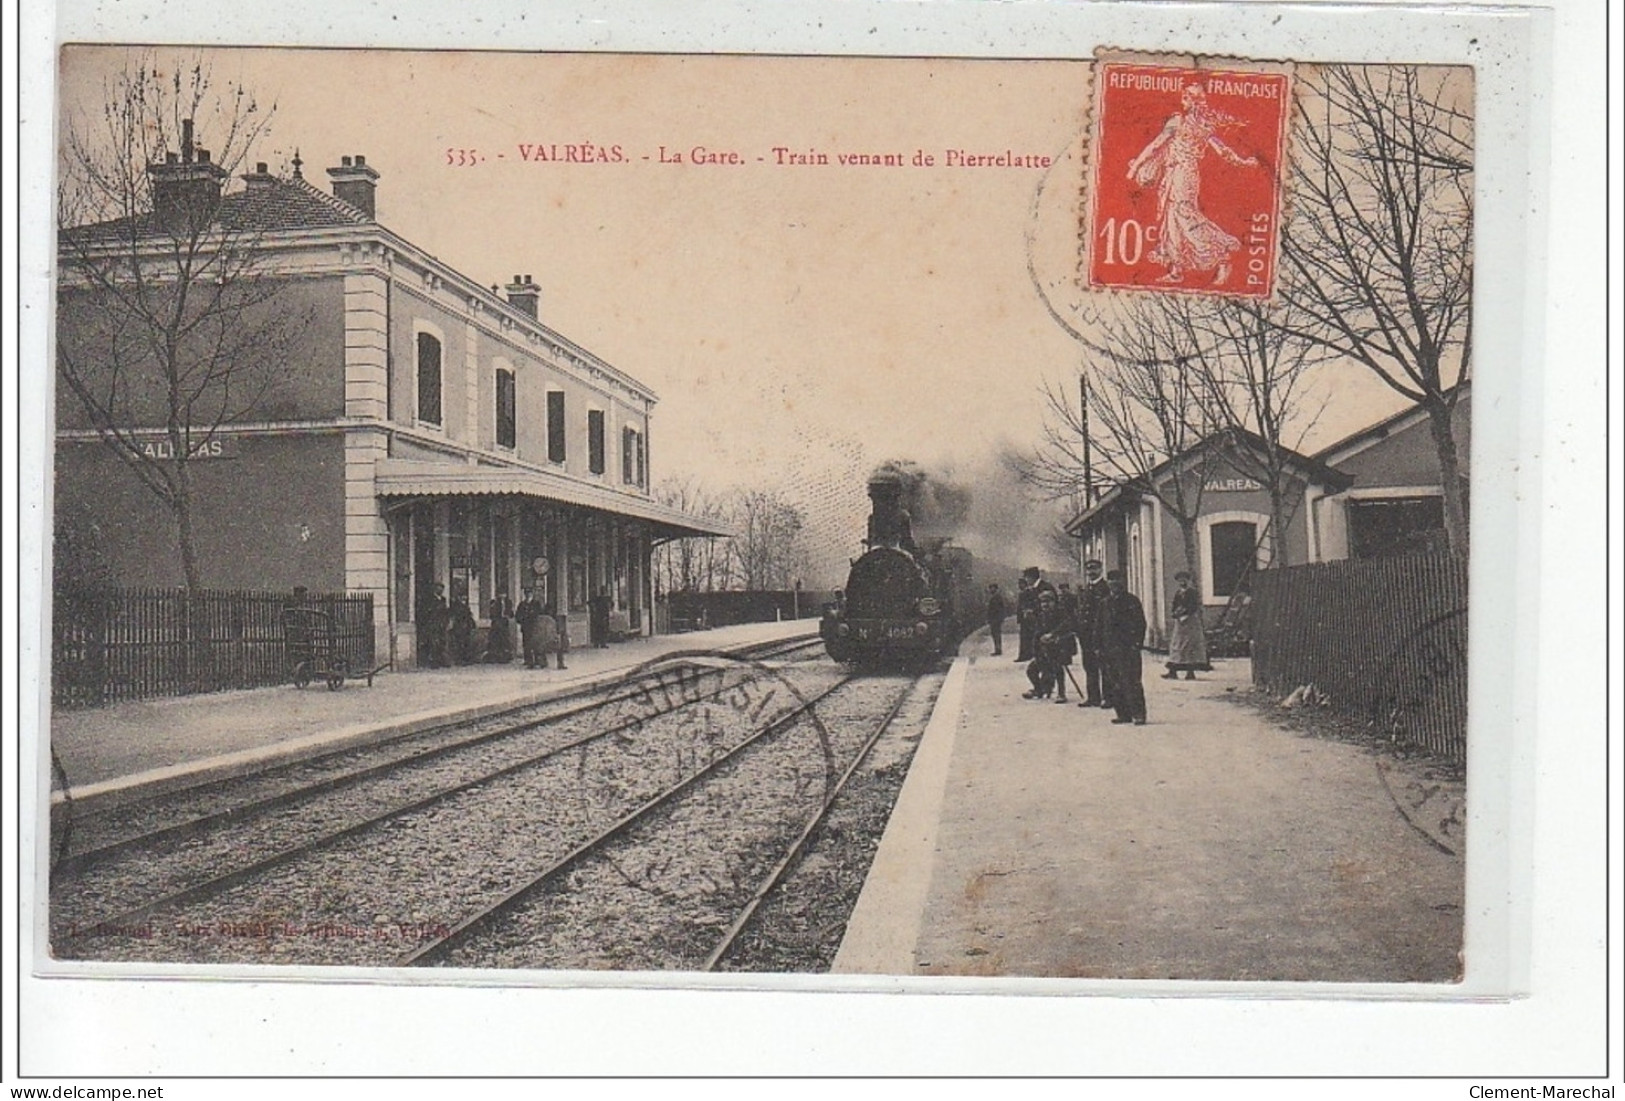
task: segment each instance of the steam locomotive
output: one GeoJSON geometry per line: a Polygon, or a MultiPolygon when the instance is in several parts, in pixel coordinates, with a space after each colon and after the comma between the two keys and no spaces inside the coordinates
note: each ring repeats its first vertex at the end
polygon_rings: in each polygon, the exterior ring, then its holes
{"type": "Polygon", "coordinates": [[[976,592],[972,578],[972,555],[944,539],[923,540],[917,545],[912,536],[910,515],[902,506],[902,482],[894,476],[882,474],[872,477],[867,488],[872,502],[865,553],[853,562],[841,600],[825,612],[819,629],[829,656],[839,662],[870,666],[925,665],[952,654],[975,621],[976,592]]]}

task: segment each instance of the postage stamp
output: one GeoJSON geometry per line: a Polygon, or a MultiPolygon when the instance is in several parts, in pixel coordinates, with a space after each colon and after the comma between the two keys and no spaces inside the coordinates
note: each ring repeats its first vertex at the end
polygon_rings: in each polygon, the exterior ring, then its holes
{"type": "Polygon", "coordinates": [[[1091,183],[1084,237],[1088,286],[1092,288],[1189,291],[1264,299],[1273,294],[1279,250],[1282,199],[1292,95],[1292,76],[1284,72],[1107,62],[1097,71],[1095,117],[1089,153],[1091,183]]]}

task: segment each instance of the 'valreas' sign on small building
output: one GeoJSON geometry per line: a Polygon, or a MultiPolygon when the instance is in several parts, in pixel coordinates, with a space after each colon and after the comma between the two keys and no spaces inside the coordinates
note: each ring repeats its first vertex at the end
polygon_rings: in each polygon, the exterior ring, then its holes
{"type": "Polygon", "coordinates": [[[1239,492],[1258,491],[1263,489],[1262,483],[1250,478],[1240,477],[1230,478],[1209,478],[1204,485],[1205,491],[1218,492],[1239,492]]]}

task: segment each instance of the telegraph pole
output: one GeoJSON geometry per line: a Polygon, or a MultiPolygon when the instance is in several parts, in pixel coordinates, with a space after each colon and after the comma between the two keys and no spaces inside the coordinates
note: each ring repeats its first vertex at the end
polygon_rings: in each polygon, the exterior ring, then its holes
{"type": "Polygon", "coordinates": [[[1084,495],[1085,509],[1094,505],[1094,485],[1092,477],[1091,447],[1089,428],[1089,412],[1087,375],[1080,372],[1080,421],[1082,440],[1084,495]]]}

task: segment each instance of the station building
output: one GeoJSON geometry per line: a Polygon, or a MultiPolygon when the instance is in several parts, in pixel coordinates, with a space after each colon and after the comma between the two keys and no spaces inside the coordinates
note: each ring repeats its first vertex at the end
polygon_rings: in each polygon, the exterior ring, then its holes
{"type": "MultiPolygon", "coordinates": [[[[181,152],[150,166],[152,211],[64,231],[60,249],[55,507],[57,519],[91,532],[115,582],[136,587],[184,584],[174,513],[143,483],[141,470],[111,447],[62,373],[65,356],[94,387],[115,385],[102,363],[120,367],[119,430],[161,461],[166,458],[166,389],[103,304],[110,284],[81,274],[101,254],[110,265],[141,249],[163,270],[163,249],[175,247],[164,221],[206,208],[238,248],[251,247],[253,299],[240,304],[243,321],[287,338],[268,377],[234,383],[263,387],[247,414],[193,435],[187,469],[201,584],[220,589],[347,591],[372,595],[377,652],[405,666],[417,657],[416,622],[438,582],[453,602],[465,598],[483,627],[494,598],[515,602],[532,586],[547,610],[566,617],[573,646],[587,641],[589,598],[607,595],[616,634],[653,632],[651,549],[666,539],[728,534],[712,523],[659,504],[651,497],[651,416],[657,397],[647,386],[541,322],[539,288],[530,276],[516,276],[501,291],[472,280],[377,222],[378,172],[357,155],[328,170],[331,192],[308,182],[296,157],[291,178],[269,174],[262,163],[236,185],[191,142],[189,128],[181,152]]],[[[204,388],[201,403],[228,399],[204,388]]]]}
{"type": "MultiPolygon", "coordinates": [[[[1155,648],[1164,645],[1175,573],[1185,568],[1184,532],[1168,502],[1183,502],[1185,514],[1195,516],[1196,573],[1209,627],[1216,624],[1233,601],[1247,597],[1253,572],[1266,567],[1437,551],[1445,549],[1441,482],[1427,412],[1415,405],[1308,456],[1282,447],[1271,465],[1264,441],[1245,433],[1217,433],[1150,471],[1150,478],[1119,482],[1065,525],[1066,532],[1082,541],[1085,556],[1124,572],[1126,586],[1146,603],[1148,624],[1147,643],[1155,648]],[[1267,489],[1266,467],[1279,470],[1279,510],[1267,489]]],[[[1464,385],[1454,409],[1454,432],[1464,478],[1468,469],[1471,393],[1464,385]]]]}

